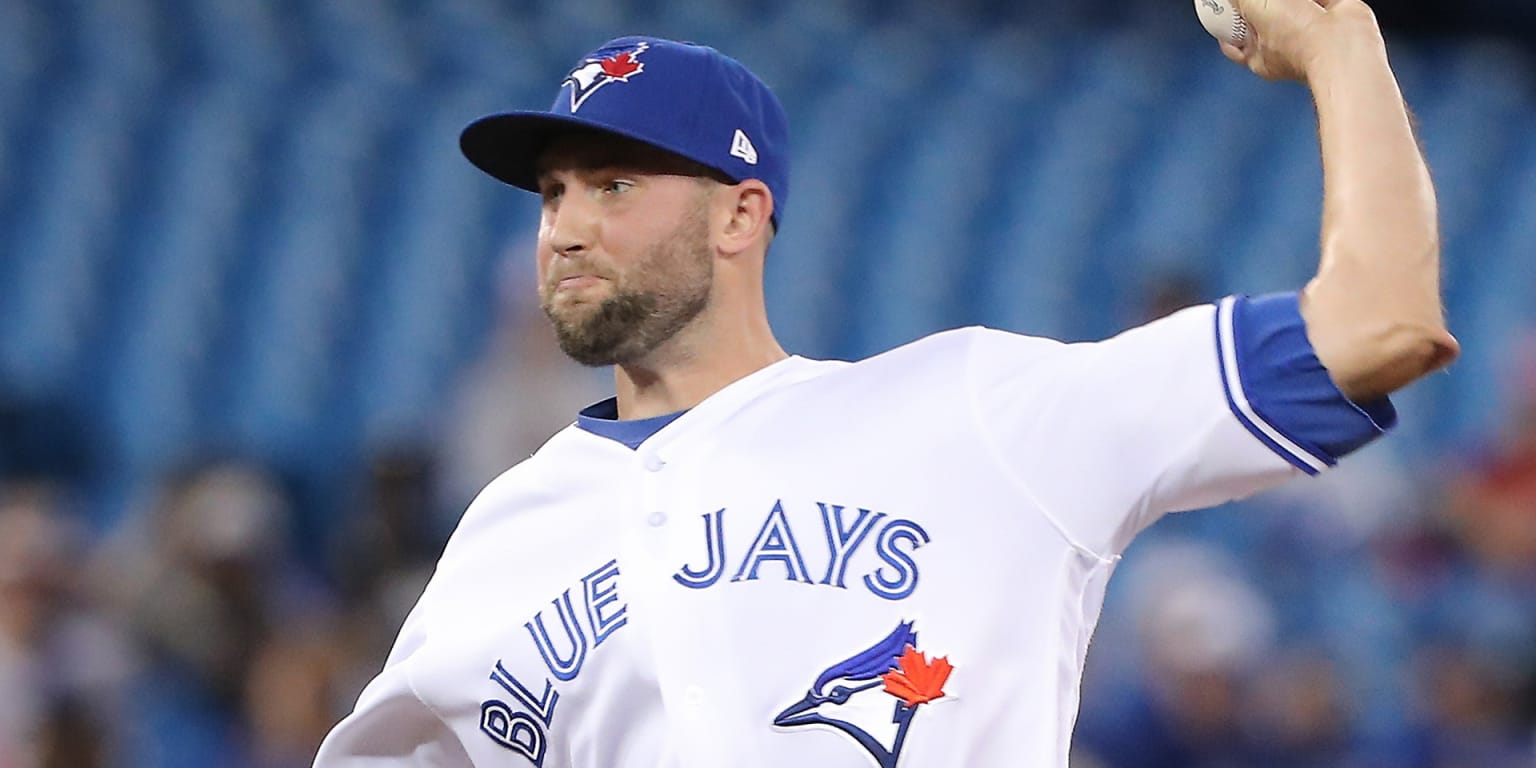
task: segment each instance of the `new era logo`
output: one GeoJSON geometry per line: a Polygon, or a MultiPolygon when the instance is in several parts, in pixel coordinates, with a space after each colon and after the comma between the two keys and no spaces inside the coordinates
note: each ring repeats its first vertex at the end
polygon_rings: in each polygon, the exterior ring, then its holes
{"type": "Polygon", "coordinates": [[[730,155],[741,159],[750,165],[756,165],[758,161],[758,153],[751,141],[742,130],[737,129],[734,134],[730,155]]]}

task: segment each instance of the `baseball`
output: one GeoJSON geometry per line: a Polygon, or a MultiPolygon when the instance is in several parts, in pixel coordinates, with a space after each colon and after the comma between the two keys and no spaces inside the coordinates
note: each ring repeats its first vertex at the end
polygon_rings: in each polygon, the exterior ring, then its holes
{"type": "Polygon", "coordinates": [[[1208,32],[1219,41],[1226,42],[1241,48],[1248,38],[1248,25],[1231,0],[1193,0],[1201,23],[1208,32]]]}

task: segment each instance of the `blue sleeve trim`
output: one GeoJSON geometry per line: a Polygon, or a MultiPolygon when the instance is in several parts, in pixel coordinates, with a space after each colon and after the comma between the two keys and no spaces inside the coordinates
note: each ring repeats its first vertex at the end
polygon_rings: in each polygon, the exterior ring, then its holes
{"type": "Polygon", "coordinates": [[[1313,475],[1337,463],[1338,459],[1369,442],[1397,424],[1396,410],[1387,397],[1363,405],[1352,402],[1342,394],[1316,356],[1299,310],[1299,295],[1294,292],[1252,298],[1230,297],[1220,302],[1216,316],[1217,347],[1228,404],[1247,429],[1278,454],[1303,471],[1313,475]]]}
{"type": "Polygon", "coordinates": [[[1232,413],[1253,436],[1298,469],[1310,475],[1318,474],[1326,465],[1320,466],[1317,460],[1294,445],[1282,446],[1279,440],[1287,440],[1277,430],[1262,423],[1252,409],[1244,394],[1236,360],[1235,342],[1232,336],[1231,316],[1234,299],[1229,297],[1218,304],[1215,327],[1216,347],[1224,393],[1232,413]]]}

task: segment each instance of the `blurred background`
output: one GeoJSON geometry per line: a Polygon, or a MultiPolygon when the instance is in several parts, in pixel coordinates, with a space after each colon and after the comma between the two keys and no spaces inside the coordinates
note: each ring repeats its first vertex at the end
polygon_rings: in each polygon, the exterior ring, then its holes
{"type": "MultiPolygon", "coordinates": [[[[612,385],[560,357],[531,298],[533,200],[477,173],[457,153],[458,130],[482,113],[544,106],[576,58],[612,36],[643,32],[710,43],[746,62],[778,91],[792,119],[797,177],[768,273],[771,314],[785,346],[804,356],[858,358],[942,328],[978,323],[1069,339],[1094,339],[1191,302],[1299,287],[1314,269],[1321,187],[1310,102],[1300,86],[1264,84],[1224,61],[1184,0],[1083,4],[972,0],[635,0],[0,0],[0,766],[301,766],[377,668],[458,515],[482,484],[527,454],[612,385]]],[[[1173,516],[1136,542],[1113,585],[1089,661],[1074,767],[1383,766],[1486,768],[1536,765],[1536,17],[1528,0],[1376,3],[1441,192],[1449,314],[1466,350],[1456,367],[1400,393],[1401,429],[1323,478],[1224,509],[1173,516]]]]}

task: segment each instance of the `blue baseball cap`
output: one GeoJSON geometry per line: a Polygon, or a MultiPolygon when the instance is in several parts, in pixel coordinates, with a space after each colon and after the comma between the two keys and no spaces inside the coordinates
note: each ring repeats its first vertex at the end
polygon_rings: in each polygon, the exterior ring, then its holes
{"type": "Polygon", "coordinates": [[[612,40],[584,58],[565,76],[555,101],[547,111],[517,111],[483,117],[469,125],[460,136],[461,151],[475,166],[501,181],[528,191],[537,191],[537,159],[550,140],[564,133],[581,129],[601,131],[637,140],[703,164],[738,182],[748,179],[760,179],[772,193],[776,227],[787,202],[789,174],[787,117],[781,105],[768,87],[742,64],[710,47],[649,37],[630,36],[612,40]]]}

